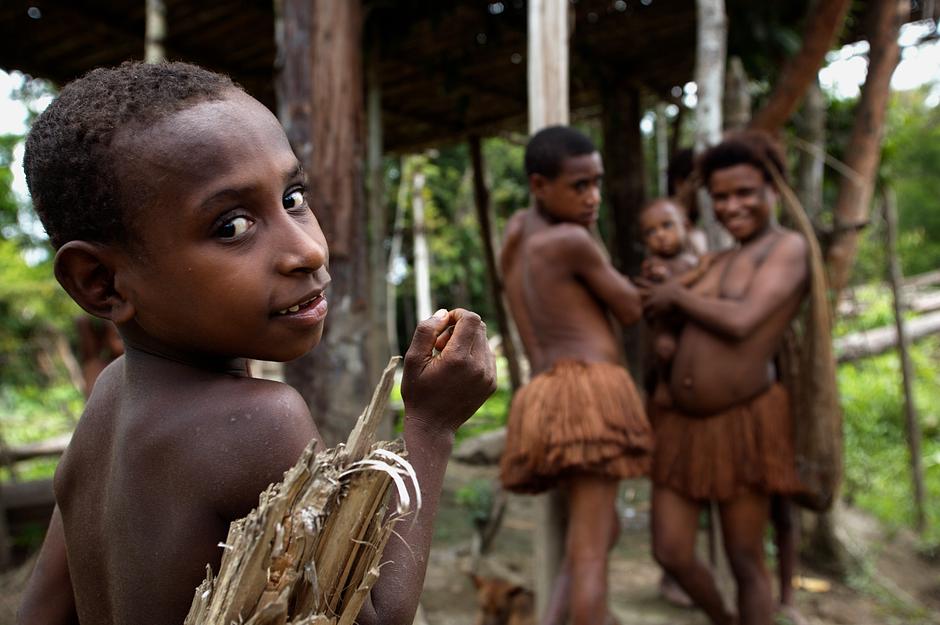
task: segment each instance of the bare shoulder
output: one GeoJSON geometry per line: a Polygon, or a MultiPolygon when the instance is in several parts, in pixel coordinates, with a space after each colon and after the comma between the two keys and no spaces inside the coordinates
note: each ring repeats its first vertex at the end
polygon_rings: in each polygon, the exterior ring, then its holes
{"type": "Polygon", "coordinates": [[[510,217],[505,227],[502,244],[500,250],[500,263],[502,272],[506,272],[513,261],[523,237],[524,231],[524,223],[526,214],[526,210],[519,210],[510,217]]]}
{"type": "Polygon", "coordinates": [[[541,230],[532,237],[529,250],[536,253],[559,254],[576,257],[583,254],[596,254],[600,252],[598,244],[590,233],[585,227],[571,223],[557,223],[541,230]]]}
{"type": "Polygon", "coordinates": [[[199,417],[198,429],[205,428],[206,437],[190,447],[197,457],[190,456],[191,466],[218,476],[214,483],[223,486],[210,494],[223,516],[234,518],[243,515],[257,503],[257,497],[269,484],[281,480],[283,472],[293,466],[308,443],[315,439],[321,444],[320,437],[306,404],[301,395],[289,385],[251,378],[236,378],[215,386],[207,392],[207,404],[212,404],[199,417]]]}

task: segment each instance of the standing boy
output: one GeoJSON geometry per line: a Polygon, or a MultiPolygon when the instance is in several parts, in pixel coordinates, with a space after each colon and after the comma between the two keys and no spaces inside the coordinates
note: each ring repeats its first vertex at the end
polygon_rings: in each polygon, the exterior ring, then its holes
{"type": "Polygon", "coordinates": [[[513,399],[505,451],[501,461],[501,479],[506,489],[533,494],[559,486],[567,499],[566,574],[570,584],[570,612],[573,625],[599,625],[607,620],[607,552],[618,532],[615,502],[619,480],[647,473],[652,437],[641,399],[621,361],[621,351],[607,312],[626,325],[637,322],[641,313],[639,295],[632,283],[614,269],[588,228],[597,221],[603,172],[602,159],[590,139],[569,127],[549,127],[534,135],[526,148],[525,163],[533,206],[511,217],[501,258],[508,299],[532,367],[533,379],[513,399]]]}
{"type": "MultiPolygon", "coordinates": [[[[328,245],[306,200],[304,173],[274,115],[226,78],[191,65],[172,63],[158,65],[129,64],[92,72],[68,86],[35,123],[27,142],[25,168],[34,203],[56,250],[55,270],[58,281],[87,312],[116,323],[127,352],[102,373],[55,476],[56,509],[18,619],[25,625],[56,623],[159,625],[182,623],[208,562],[217,570],[228,525],[256,506],[259,493],[291,467],[317,431],[301,395],[286,385],[249,377],[246,358],[285,361],[297,358],[318,344],[327,310],[328,245]]],[[[388,543],[382,575],[358,621],[410,624],[420,593],[443,473],[456,429],[494,389],[494,367],[481,320],[471,312],[442,311],[420,324],[406,358],[402,387],[406,413],[404,435],[425,501],[414,522],[400,525],[402,540],[388,543]]]]}

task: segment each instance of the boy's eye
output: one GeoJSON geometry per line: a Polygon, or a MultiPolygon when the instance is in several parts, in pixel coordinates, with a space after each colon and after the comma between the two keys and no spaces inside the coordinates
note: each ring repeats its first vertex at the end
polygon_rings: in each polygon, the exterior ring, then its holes
{"type": "Polygon", "coordinates": [[[305,199],[303,191],[299,189],[293,191],[284,197],[283,201],[285,209],[292,209],[301,206],[305,203],[305,199]]]}
{"type": "Polygon", "coordinates": [[[221,225],[215,234],[221,238],[234,238],[243,234],[252,226],[251,221],[245,217],[236,217],[221,225]]]}

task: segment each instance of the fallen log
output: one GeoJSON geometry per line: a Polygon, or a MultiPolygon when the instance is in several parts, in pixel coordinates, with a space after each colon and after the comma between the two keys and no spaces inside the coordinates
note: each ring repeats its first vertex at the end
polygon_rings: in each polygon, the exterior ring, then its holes
{"type": "Polygon", "coordinates": [[[375,429],[382,420],[399,358],[391,360],[370,402],[345,445],[315,453],[313,441],[280,483],[270,486],[260,497],[259,506],[244,518],[231,523],[218,576],[207,567],[207,578],[196,591],[185,625],[227,625],[234,622],[249,625],[352,625],[379,574],[380,559],[395,522],[421,502],[410,502],[404,479],[416,480],[413,470],[401,457],[404,452],[402,442],[372,444],[375,429]],[[393,483],[398,491],[398,508],[391,514],[386,514],[387,495],[393,483]]]}
{"type": "MultiPolygon", "coordinates": [[[[889,350],[895,348],[898,340],[896,328],[894,324],[866,331],[850,334],[835,340],[834,345],[838,363],[850,362],[884,353],[889,350]]],[[[907,328],[911,342],[933,334],[940,333],[940,313],[932,313],[909,320],[907,328]]]]}
{"type": "Polygon", "coordinates": [[[4,454],[0,455],[0,463],[4,464],[8,464],[36,458],[47,457],[53,457],[62,455],[67,447],[71,438],[71,433],[67,433],[48,439],[33,443],[7,447],[4,454]]]}

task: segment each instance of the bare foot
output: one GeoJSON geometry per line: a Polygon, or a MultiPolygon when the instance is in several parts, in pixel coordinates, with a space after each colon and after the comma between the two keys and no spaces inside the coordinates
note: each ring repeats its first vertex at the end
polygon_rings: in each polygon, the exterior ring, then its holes
{"type": "Polygon", "coordinates": [[[809,625],[807,620],[805,618],[794,605],[790,605],[780,604],[775,615],[775,623],[778,625],[809,625]]]}
{"type": "Polygon", "coordinates": [[[693,606],[693,603],[686,593],[670,575],[664,573],[661,578],[659,590],[660,596],[671,604],[680,607],[689,608],[693,606]]]}

